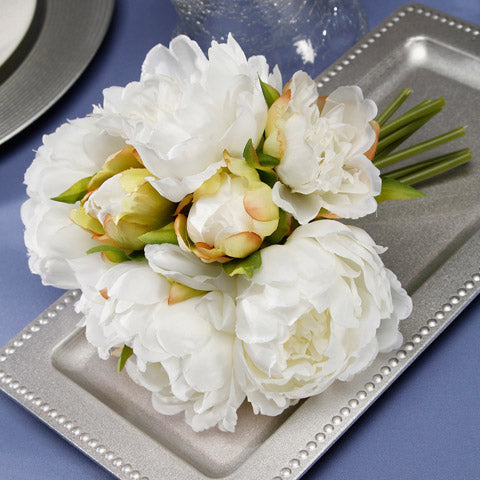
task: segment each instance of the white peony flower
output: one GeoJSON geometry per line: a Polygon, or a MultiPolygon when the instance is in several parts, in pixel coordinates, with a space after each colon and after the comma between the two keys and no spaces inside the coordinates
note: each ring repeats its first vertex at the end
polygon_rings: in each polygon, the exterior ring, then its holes
{"type": "Polygon", "coordinates": [[[322,392],[336,379],[345,381],[368,366],[379,352],[388,351],[400,345],[402,338],[398,330],[398,321],[410,315],[412,303],[393,273],[385,268],[377,253],[383,252],[363,230],[330,220],[320,220],[296,229],[284,245],[274,245],[261,250],[262,266],[254,275],[251,282],[246,282],[237,299],[237,343],[235,349],[236,370],[240,382],[256,412],[274,416],[299,400],[322,392]]]}
{"type": "MultiPolygon", "coordinates": [[[[153,407],[162,414],[171,415],[184,411],[187,423],[197,432],[217,425],[222,430],[233,431],[237,420],[236,410],[246,397],[236,382],[233,368],[234,324],[233,300],[221,291],[214,291],[173,304],[169,304],[171,282],[156,273],[145,263],[126,262],[108,269],[96,281],[94,290],[85,290],[77,306],[77,310],[85,315],[86,334],[88,341],[96,347],[101,358],[107,358],[112,348],[128,344],[133,350],[134,356],[127,362],[127,371],[133,380],[152,392],[153,407]]],[[[91,264],[78,275],[82,283],[91,284],[91,264]]],[[[193,256],[193,261],[199,261],[193,256]]]]}
{"type": "Polygon", "coordinates": [[[83,257],[88,249],[99,244],[91,238],[91,233],[81,229],[70,220],[69,215],[75,206],[50,200],[81,179],[93,175],[100,169],[108,156],[124,147],[125,143],[122,138],[110,136],[100,129],[93,118],[76,119],[58,128],[56,132],[43,138],[44,143],[39,149],[32,164],[24,175],[29,199],[23,204],[21,212],[25,230],[25,241],[29,256],[29,266],[32,272],[40,275],[44,284],[64,288],[78,288],[78,282],[69,263],[72,259],[83,257]]]}
{"type": "Polygon", "coordinates": [[[178,36],[171,41],[169,48],[159,44],[149,52],[144,62],[140,81],[128,84],[125,88],[115,87],[104,90],[104,108],[97,107],[94,112],[101,116],[100,122],[113,136],[126,131],[128,142],[137,149],[147,169],[158,178],[150,181],[160,194],[172,201],[177,202],[195,190],[225,164],[222,155],[226,148],[232,155],[241,156],[246,143],[251,138],[255,146],[260,142],[267,118],[267,107],[260,85],[259,78],[281,89],[281,76],[277,67],[269,76],[269,68],[264,57],[258,56],[248,58],[230,34],[225,45],[213,42],[206,58],[197,43],[184,36],[178,36]]]}
{"type": "Polygon", "coordinates": [[[376,116],[377,108],[373,101],[364,99],[359,87],[340,87],[324,99],[319,97],[315,83],[305,72],[296,72],[282,94],[270,108],[266,128],[266,140],[263,148],[266,153],[282,160],[276,169],[279,179],[273,189],[274,200],[281,208],[290,213],[303,225],[316,217],[322,209],[344,218],[356,218],[375,212],[377,204],[374,197],[381,192],[380,172],[365,155],[375,141],[376,134],[369,122],[376,116]]]}

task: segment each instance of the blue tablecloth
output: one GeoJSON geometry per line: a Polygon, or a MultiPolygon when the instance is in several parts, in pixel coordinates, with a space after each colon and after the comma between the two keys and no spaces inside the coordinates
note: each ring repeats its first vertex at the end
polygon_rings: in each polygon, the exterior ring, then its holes
{"type": "MultiPolygon", "coordinates": [[[[480,478],[479,444],[480,435],[478,407],[480,379],[480,299],[477,299],[393,386],[307,474],[306,479],[366,479],[415,478],[440,480],[480,478]]],[[[20,218],[20,207],[26,196],[22,182],[24,172],[32,160],[33,152],[41,143],[43,134],[51,132],[67,119],[83,116],[91,111],[91,104],[100,103],[102,89],[111,85],[123,85],[138,78],[143,56],[156,43],[168,43],[173,31],[176,15],[168,0],[122,0],[117,3],[110,30],[96,57],[83,75],[65,96],[35,123],[0,148],[0,266],[0,346],[5,343],[57,298],[62,292],[56,289],[42,286],[39,277],[29,273],[23,240],[23,228],[20,218]]],[[[113,479],[112,475],[86,457],[5,395],[0,395],[0,479],[113,479]]],[[[480,2],[476,0],[425,0],[426,4],[480,25],[480,2]]],[[[397,0],[363,0],[371,29],[403,3],[397,0]]]]}

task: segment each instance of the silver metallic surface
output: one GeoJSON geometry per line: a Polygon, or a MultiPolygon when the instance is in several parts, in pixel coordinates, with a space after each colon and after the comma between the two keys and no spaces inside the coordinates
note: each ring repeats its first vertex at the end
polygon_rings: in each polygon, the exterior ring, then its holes
{"type": "MultiPolygon", "coordinates": [[[[480,200],[478,193],[480,163],[475,158],[470,164],[419,186],[428,196],[422,199],[382,204],[377,214],[359,222],[377,242],[390,248],[382,257],[388,267],[394,270],[413,297],[415,311],[401,326],[405,344],[400,349],[379,356],[369,368],[348,383],[337,382],[321,395],[309,399],[278,417],[255,417],[247,404],[241,408],[237,433],[231,434],[213,430],[197,434],[179,417],[160,416],[150,405],[150,395],[130,381],[125,374],[117,375],[114,361],[101,361],[85,340],[83,330],[76,328],[79,318],[72,309],[79,291],[68,292],[0,350],[0,388],[81,450],[120,478],[131,480],[204,480],[211,477],[227,480],[254,478],[269,480],[297,479],[324,453],[447,326],[480,291],[480,200]]],[[[341,84],[358,84],[383,107],[403,85],[413,88],[418,99],[443,95],[448,100],[445,109],[422,133],[415,136],[415,142],[464,123],[475,126],[480,105],[480,28],[413,3],[396,12],[319,77],[324,94],[341,84]]],[[[480,152],[480,137],[471,130],[461,144],[480,152]]]]}
{"type": "Polygon", "coordinates": [[[107,30],[113,12],[114,0],[38,0],[31,25],[22,41],[6,62],[0,65],[0,145],[27,126],[37,118],[62,96],[81,74],[90,62],[101,43],[107,30]]]}

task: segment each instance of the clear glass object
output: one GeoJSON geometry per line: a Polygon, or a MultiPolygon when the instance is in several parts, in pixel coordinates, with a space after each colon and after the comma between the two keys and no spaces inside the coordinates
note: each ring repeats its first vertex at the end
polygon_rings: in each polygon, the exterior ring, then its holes
{"type": "Polygon", "coordinates": [[[205,52],[212,40],[225,41],[228,33],[231,31],[248,56],[264,54],[271,65],[279,64],[285,81],[297,70],[304,70],[314,77],[340,56],[366,33],[368,29],[365,13],[359,0],[172,0],[179,16],[176,33],[184,33],[197,41],[205,52]]]}

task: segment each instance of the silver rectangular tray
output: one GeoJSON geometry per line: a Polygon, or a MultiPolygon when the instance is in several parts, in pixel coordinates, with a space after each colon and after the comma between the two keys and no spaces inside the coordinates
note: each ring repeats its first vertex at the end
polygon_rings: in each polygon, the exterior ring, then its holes
{"type": "MultiPolygon", "coordinates": [[[[178,417],[160,416],[151,407],[149,394],[135,385],[124,375],[117,375],[114,361],[101,361],[85,339],[83,330],[76,327],[79,318],[72,310],[78,291],[69,291],[0,350],[0,388],[89,456],[121,479],[173,480],[218,478],[226,480],[299,478],[359,417],[447,326],[480,291],[480,196],[480,162],[474,163],[421,186],[427,198],[382,204],[377,214],[360,222],[378,243],[390,247],[383,258],[388,267],[395,271],[413,297],[415,311],[401,326],[405,342],[399,350],[380,356],[367,370],[348,383],[336,383],[321,395],[307,400],[278,417],[253,416],[248,405],[241,407],[237,431],[233,435],[213,430],[196,434],[178,417]]],[[[463,124],[476,125],[480,102],[480,59],[478,27],[417,4],[403,6],[342,57],[318,78],[320,89],[326,94],[338,85],[357,84],[382,107],[403,85],[413,88],[418,99],[443,95],[448,99],[446,111],[422,133],[426,138],[463,124]]],[[[480,137],[471,131],[463,143],[470,146],[473,152],[480,152],[480,137]]]]}

